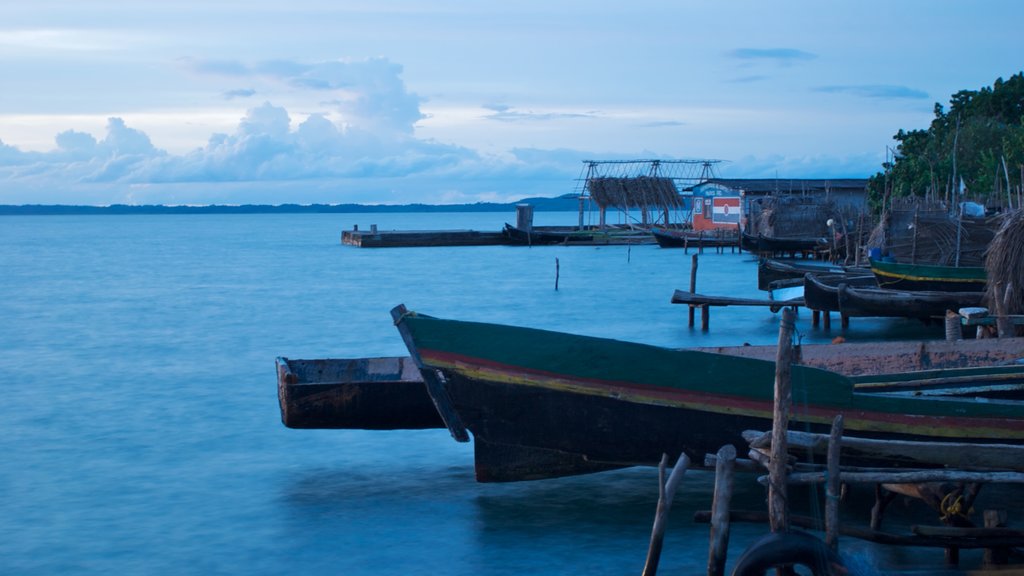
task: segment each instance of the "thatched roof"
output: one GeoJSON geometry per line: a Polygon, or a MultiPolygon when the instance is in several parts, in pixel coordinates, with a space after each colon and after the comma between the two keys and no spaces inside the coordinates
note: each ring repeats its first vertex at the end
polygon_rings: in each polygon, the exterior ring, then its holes
{"type": "Polygon", "coordinates": [[[994,315],[996,308],[996,298],[1003,299],[1008,285],[1011,290],[1005,314],[1024,314],[1024,211],[1017,210],[998,218],[1001,224],[986,252],[984,263],[987,279],[986,303],[994,315]]]}
{"type": "Polygon", "coordinates": [[[586,185],[592,199],[603,208],[612,207],[625,209],[634,208],[657,208],[674,209],[683,207],[683,201],[672,178],[639,176],[637,177],[599,177],[588,179],[586,185]]]}

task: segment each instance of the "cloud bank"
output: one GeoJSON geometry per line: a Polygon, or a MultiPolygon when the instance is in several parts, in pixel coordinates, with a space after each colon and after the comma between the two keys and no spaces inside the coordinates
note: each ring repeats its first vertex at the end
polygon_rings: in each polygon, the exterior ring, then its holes
{"type": "MultiPolygon", "coordinates": [[[[464,146],[416,137],[416,124],[424,118],[421,97],[408,91],[401,78],[402,68],[382,57],[356,61],[332,61],[312,64],[281,60],[251,64],[230,60],[186,60],[181,62],[191,73],[212,77],[234,87],[216,92],[228,99],[244,99],[275,92],[275,86],[318,95],[314,110],[295,114],[268,99],[251,107],[230,131],[213,134],[204,145],[179,155],[155,147],[148,135],[115,116],[109,118],[102,136],[69,129],[57,134],[52,152],[23,151],[0,141],[0,204],[102,204],[125,203],[201,204],[286,203],[457,203],[481,201],[507,202],[530,196],[556,196],[577,190],[582,160],[628,159],[631,155],[560,149],[548,150],[525,147],[488,155],[464,146]]],[[[810,163],[779,158],[749,159],[731,169],[731,177],[765,177],[784,172],[786,176],[832,176],[835,169],[848,171],[834,176],[863,176],[879,163],[819,158],[810,163]]],[[[482,105],[484,121],[535,124],[590,117],[595,113],[538,112],[505,104],[482,105]]],[[[807,56],[785,52],[745,57],[802,58],[807,56]]],[[[644,126],[686,127],[686,123],[673,120],[644,126]]],[[[643,152],[643,157],[659,157],[657,153],[643,152]]]]}

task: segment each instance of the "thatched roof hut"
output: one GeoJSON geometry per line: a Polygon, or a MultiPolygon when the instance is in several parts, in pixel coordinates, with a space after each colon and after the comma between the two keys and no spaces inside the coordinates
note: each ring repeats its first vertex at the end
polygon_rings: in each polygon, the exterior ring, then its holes
{"type": "Polygon", "coordinates": [[[1009,299],[1005,300],[1006,306],[1003,314],[1024,314],[1024,211],[1016,210],[998,218],[1000,226],[989,246],[984,258],[987,279],[986,304],[994,314],[1001,308],[996,304],[1002,304],[1006,295],[1006,288],[1010,288],[1009,299]]]}

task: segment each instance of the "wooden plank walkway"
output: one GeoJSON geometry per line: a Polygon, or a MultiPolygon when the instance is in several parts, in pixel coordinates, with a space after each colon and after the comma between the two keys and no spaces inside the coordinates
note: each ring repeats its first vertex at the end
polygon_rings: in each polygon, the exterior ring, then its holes
{"type": "MultiPolygon", "coordinates": [[[[803,297],[786,300],[757,299],[702,295],[691,291],[685,291],[676,289],[670,303],[677,304],[685,304],[689,306],[689,326],[694,327],[694,313],[697,308],[701,311],[701,329],[706,332],[709,328],[710,307],[715,306],[743,306],[768,307],[773,313],[788,307],[795,309],[804,305],[803,297]]],[[[695,283],[691,275],[691,284],[695,283]]]]}
{"type": "Polygon", "coordinates": [[[785,300],[758,299],[705,295],[676,289],[670,301],[675,304],[685,304],[693,306],[753,306],[768,307],[776,311],[784,307],[796,307],[805,306],[803,297],[785,300]]]}

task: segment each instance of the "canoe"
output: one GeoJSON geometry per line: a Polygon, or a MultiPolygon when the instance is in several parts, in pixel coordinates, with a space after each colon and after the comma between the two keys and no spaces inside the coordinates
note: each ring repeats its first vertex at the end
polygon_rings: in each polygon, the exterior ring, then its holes
{"type": "Polygon", "coordinates": [[[664,248],[711,247],[729,247],[738,245],[738,235],[733,232],[726,234],[719,233],[715,231],[705,232],[698,232],[691,230],[673,230],[655,227],[651,229],[651,234],[660,247],[664,248]]]}
{"type": "MultiPolygon", "coordinates": [[[[276,361],[278,396],[282,422],[288,428],[305,429],[415,430],[445,428],[445,423],[434,404],[419,369],[410,357],[341,358],[307,360],[278,357],[276,361]]],[[[533,480],[598,472],[623,467],[619,465],[587,461],[582,455],[531,447],[501,444],[477,438],[474,444],[476,478],[482,482],[499,482],[533,480]]]]}
{"type": "Polygon", "coordinates": [[[545,228],[535,227],[528,230],[518,228],[506,222],[503,232],[509,243],[521,245],[545,245],[579,243],[591,243],[594,239],[593,232],[571,228],[545,228]]]}
{"type": "Polygon", "coordinates": [[[843,315],[851,317],[893,317],[931,319],[944,317],[947,311],[957,311],[962,308],[977,307],[981,306],[984,298],[984,292],[943,291],[911,291],[841,285],[838,289],[838,311],[843,315]]]}
{"type": "MultiPolygon", "coordinates": [[[[742,431],[771,428],[775,366],[772,360],[700,350],[677,350],[637,343],[498,324],[442,319],[412,312],[399,305],[391,312],[412,357],[436,383],[434,403],[445,407],[458,418],[446,419],[450,427],[462,426],[484,442],[582,455],[589,462],[623,465],[656,465],[663,455],[684,453],[696,460],[728,443],[743,447],[742,431]]],[[[970,443],[1024,444],[1024,402],[1015,400],[938,397],[858,391],[852,379],[837,372],[800,364],[792,366],[792,429],[826,433],[835,414],[843,414],[848,435],[867,438],[970,443]]],[[[898,358],[893,346],[879,346],[877,358],[863,357],[860,361],[884,367],[898,358]]],[[[1019,338],[1006,340],[1007,355],[1021,358],[1024,344],[1019,338]]],[[[832,363],[849,362],[850,351],[837,344],[832,363]]],[[[899,463],[871,460],[870,465],[893,465],[899,463]]]]}
{"type": "MultiPolygon", "coordinates": [[[[432,403],[419,370],[411,358],[405,357],[303,359],[276,358],[278,397],[283,424],[289,428],[310,429],[357,429],[380,430],[441,428],[445,426],[432,403]]],[[[1014,339],[986,340],[871,343],[847,343],[843,345],[805,345],[797,347],[798,363],[840,372],[850,377],[858,388],[882,391],[911,391],[936,395],[986,395],[1019,396],[1024,382],[1024,364],[1019,363],[1014,339]]],[[[776,354],[775,346],[731,346],[694,349],[712,353],[772,360],[776,354]]]]}
{"type": "Polygon", "coordinates": [[[758,235],[753,235],[743,232],[741,236],[741,247],[746,251],[758,254],[767,254],[809,252],[821,250],[827,250],[829,246],[827,240],[822,237],[778,237],[758,235]]]}
{"type": "Polygon", "coordinates": [[[758,263],[758,290],[769,290],[772,284],[781,280],[796,279],[803,283],[804,276],[809,273],[818,274],[822,273],[855,275],[860,276],[869,276],[873,273],[866,267],[842,266],[823,260],[799,259],[777,259],[761,258],[758,263]]]}
{"type": "Polygon", "coordinates": [[[283,424],[289,428],[310,429],[358,429],[381,430],[443,428],[444,424],[434,406],[415,363],[408,357],[303,360],[280,357],[276,359],[278,398],[283,424]]]}
{"type": "Polygon", "coordinates": [[[903,290],[925,291],[964,292],[985,292],[987,278],[984,267],[957,267],[926,264],[909,264],[870,259],[870,267],[877,280],[879,287],[903,290]]]}
{"type": "Polygon", "coordinates": [[[809,273],[804,276],[803,284],[805,305],[811,310],[824,311],[840,311],[840,303],[839,298],[840,286],[844,285],[859,288],[867,288],[876,287],[876,282],[874,276],[869,274],[854,274],[839,272],[837,273],[809,273]]]}
{"type": "Polygon", "coordinates": [[[508,244],[529,246],[538,245],[574,245],[579,246],[633,244],[652,244],[656,241],[647,231],[628,228],[617,228],[613,227],[597,228],[590,226],[580,229],[576,227],[546,226],[535,226],[528,230],[519,228],[506,223],[503,230],[503,234],[508,244]]]}

